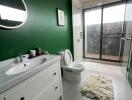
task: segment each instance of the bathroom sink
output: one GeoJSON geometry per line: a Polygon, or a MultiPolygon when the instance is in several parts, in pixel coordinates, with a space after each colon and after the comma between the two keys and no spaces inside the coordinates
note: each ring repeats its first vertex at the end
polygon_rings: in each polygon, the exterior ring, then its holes
{"type": "Polygon", "coordinates": [[[13,67],[12,67],[6,71],[6,75],[13,75],[17,74],[30,70],[32,68],[39,66],[48,60],[46,58],[42,58],[40,59],[30,60],[26,62],[23,62],[18,64],[14,64],[13,67]]]}

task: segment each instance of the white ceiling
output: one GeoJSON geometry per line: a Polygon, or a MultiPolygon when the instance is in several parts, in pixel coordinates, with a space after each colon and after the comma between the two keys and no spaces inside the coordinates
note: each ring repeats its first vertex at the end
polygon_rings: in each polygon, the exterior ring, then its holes
{"type": "Polygon", "coordinates": [[[89,2],[90,3],[95,2],[99,2],[106,3],[104,2],[108,3],[107,2],[109,3],[118,1],[122,1],[120,0],[79,0],[83,3],[89,2]]]}
{"type": "Polygon", "coordinates": [[[82,2],[83,8],[86,8],[99,5],[100,4],[106,4],[118,1],[122,1],[120,0],[79,0],[82,2]]]}

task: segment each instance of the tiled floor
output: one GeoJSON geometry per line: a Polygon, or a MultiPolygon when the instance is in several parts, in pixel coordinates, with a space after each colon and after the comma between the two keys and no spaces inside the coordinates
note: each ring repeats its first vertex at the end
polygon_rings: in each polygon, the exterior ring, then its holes
{"type": "Polygon", "coordinates": [[[82,73],[82,78],[81,83],[75,83],[70,81],[64,80],[63,81],[63,86],[64,96],[64,100],[92,100],[87,98],[86,98],[82,96],[81,97],[80,88],[81,84],[84,80],[85,78],[91,76],[89,75],[97,74],[99,74],[97,73],[102,74],[109,78],[113,80],[114,94],[114,100],[132,100],[132,90],[128,81],[125,76],[125,68],[118,66],[104,64],[89,62],[82,62],[85,67],[85,69],[82,73]]]}

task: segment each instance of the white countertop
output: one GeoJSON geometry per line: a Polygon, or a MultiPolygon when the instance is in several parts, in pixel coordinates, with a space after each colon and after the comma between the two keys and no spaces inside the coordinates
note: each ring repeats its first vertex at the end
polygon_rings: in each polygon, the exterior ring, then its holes
{"type": "Polygon", "coordinates": [[[35,67],[22,73],[17,74],[13,75],[6,75],[6,71],[12,67],[10,64],[10,62],[8,66],[7,65],[3,67],[3,65],[5,65],[5,60],[3,64],[3,62],[0,62],[0,93],[1,93],[7,90],[21,82],[37,73],[42,70],[46,68],[50,65],[59,60],[60,60],[60,56],[56,55],[44,55],[30,59],[27,60],[29,60],[43,58],[48,58],[48,60],[39,66],[37,67],[35,67]]]}

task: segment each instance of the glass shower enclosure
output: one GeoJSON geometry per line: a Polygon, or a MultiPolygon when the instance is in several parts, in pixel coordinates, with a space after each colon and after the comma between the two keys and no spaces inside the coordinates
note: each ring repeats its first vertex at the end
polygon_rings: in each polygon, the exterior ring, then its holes
{"type": "Polygon", "coordinates": [[[124,45],[123,61],[122,64],[123,67],[127,67],[127,76],[130,82],[130,83],[132,87],[132,12],[131,14],[132,10],[132,0],[128,0],[126,7],[125,22],[125,27],[126,25],[125,30],[126,34],[124,39],[123,37],[124,45]]]}

